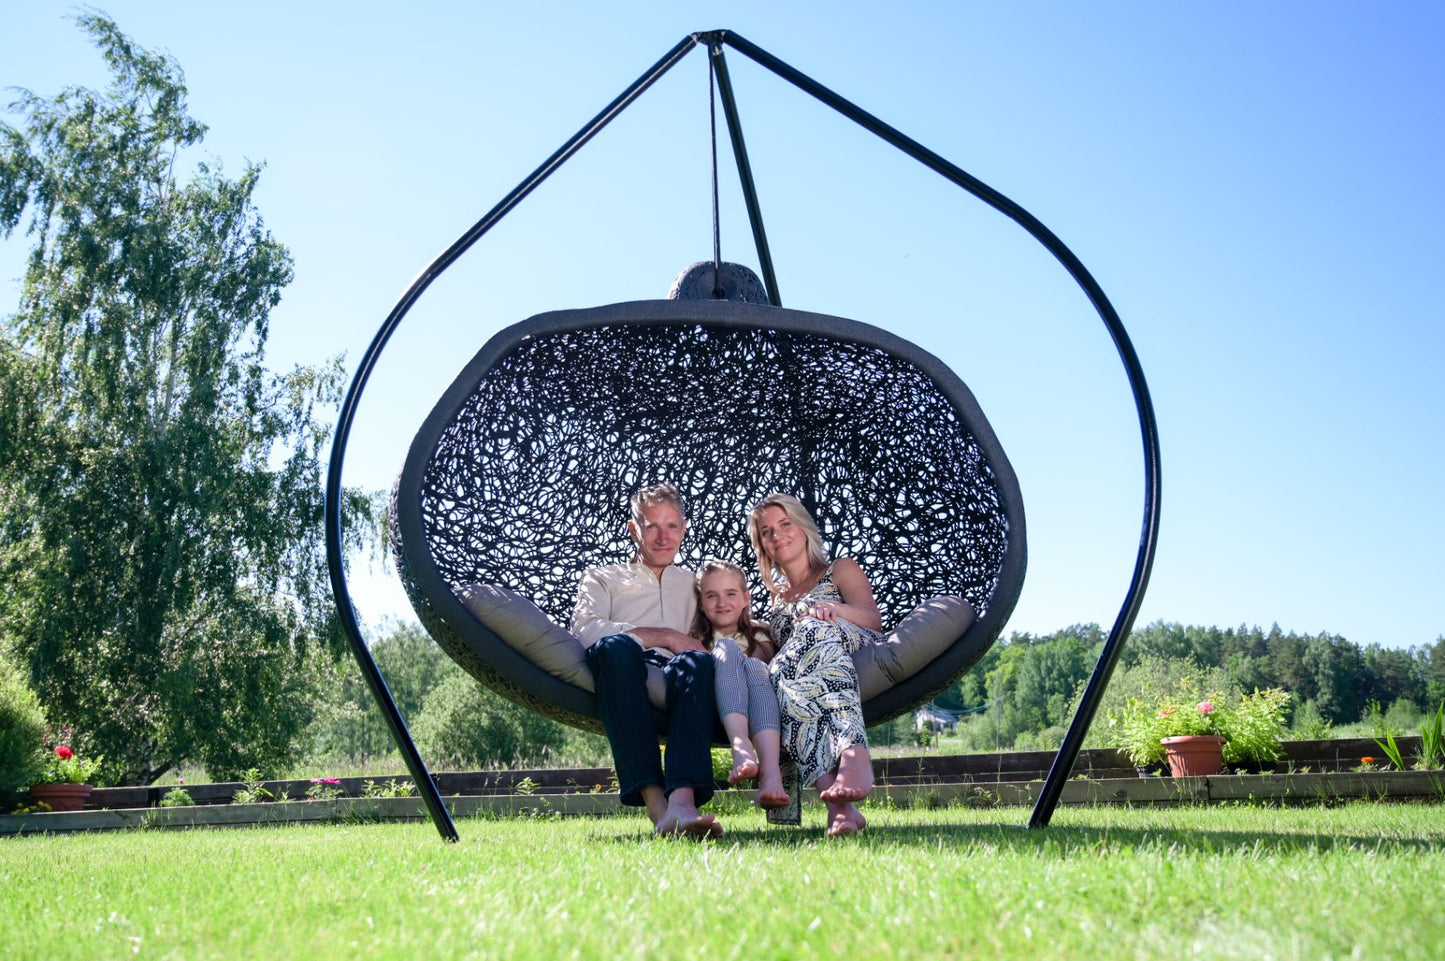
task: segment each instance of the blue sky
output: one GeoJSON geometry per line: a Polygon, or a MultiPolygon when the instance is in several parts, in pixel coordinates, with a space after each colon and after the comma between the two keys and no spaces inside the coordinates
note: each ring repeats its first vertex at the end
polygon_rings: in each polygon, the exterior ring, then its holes
{"type": "MultiPolygon", "coordinates": [[[[267,164],[256,200],[270,230],[294,252],[297,277],[274,316],[268,358],[279,369],[343,353],[357,361],[393,302],[426,264],[679,39],[698,29],[732,28],[1023,204],[1075,250],[1109,295],[1133,338],[1153,393],[1162,436],[1164,508],[1159,555],[1140,619],[1229,626],[1257,624],[1403,648],[1445,634],[1445,514],[1440,505],[1445,390],[1441,385],[1445,194],[1441,182],[1445,7],[1430,3],[813,3],[407,4],[125,2],[103,6],[139,44],[167,51],[186,69],[192,113],[211,127],[202,152],[235,174],[247,158],[267,164]]],[[[1019,228],[730,50],[728,55],[786,306],[846,315],[897,332],[943,358],[973,388],[1019,474],[1029,518],[1030,573],[1010,629],[1044,633],[1079,621],[1111,625],[1126,589],[1140,533],[1143,473],[1138,431],[1124,374],[1102,325],[1065,272],[1019,228]]],[[[663,296],[678,270],[711,254],[705,57],[698,49],[519,208],[425,295],[385,352],[358,413],[344,479],[367,488],[389,487],[415,429],[460,366],[495,330],[543,310],[663,296]]],[[[65,84],[103,85],[104,67],[60,3],[0,1],[0,84],[52,94],[65,84]]],[[[365,619],[405,613],[406,601],[388,573],[359,565],[352,584],[365,619]]],[[[737,188],[724,178],[723,257],[756,265],[737,188]]],[[[0,303],[13,303],[24,238],[0,242],[0,303]]]]}

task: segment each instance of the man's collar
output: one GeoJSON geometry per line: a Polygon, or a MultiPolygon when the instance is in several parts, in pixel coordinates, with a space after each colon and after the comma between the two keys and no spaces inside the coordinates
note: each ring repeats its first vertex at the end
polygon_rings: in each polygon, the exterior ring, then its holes
{"type": "Polygon", "coordinates": [[[678,571],[685,574],[689,573],[675,562],[662,569],[661,574],[654,574],[651,568],[644,564],[638,556],[634,555],[628,562],[628,567],[638,568],[645,570],[650,574],[660,580],[670,571],[678,571]]]}

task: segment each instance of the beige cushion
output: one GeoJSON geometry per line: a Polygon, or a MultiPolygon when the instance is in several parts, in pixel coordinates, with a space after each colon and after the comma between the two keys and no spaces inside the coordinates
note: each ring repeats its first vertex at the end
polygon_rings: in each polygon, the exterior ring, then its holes
{"type": "MultiPolygon", "coordinates": [[[[509,589],[476,582],[457,591],[472,614],[513,649],[550,674],[590,692],[596,692],[593,675],[585,660],[585,647],[574,635],[553,623],[534,603],[509,589]]],[[[961,597],[941,596],[929,599],[904,618],[881,642],[866,645],[852,656],[858,672],[861,698],[866,701],[920,671],[953,644],[977,618],[971,605],[961,597]]],[[[649,663],[647,682],[649,701],[658,709],[665,707],[665,684],[661,669],[649,663]]]]}
{"type": "Polygon", "coordinates": [[[899,622],[895,629],[879,642],[866,645],[852,656],[858,673],[861,698],[866,701],[919,672],[954,643],[976,619],[976,613],[968,601],[957,596],[939,596],[926,601],[899,622]]]}
{"type": "MultiPolygon", "coordinates": [[[[508,589],[484,583],[472,583],[457,591],[465,605],[478,620],[511,647],[539,667],[561,680],[595,693],[594,677],[585,660],[585,647],[573,634],[557,625],[530,600],[508,589]]],[[[660,668],[648,664],[647,686],[650,702],[660,710],[665,704],[665,682],[660,668]]]]}

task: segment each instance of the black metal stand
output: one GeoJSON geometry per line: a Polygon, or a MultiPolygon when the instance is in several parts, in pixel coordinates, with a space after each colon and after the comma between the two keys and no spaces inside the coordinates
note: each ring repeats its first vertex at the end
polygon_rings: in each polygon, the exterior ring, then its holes
{"type": "Polygon", "coordinates": [[[1121,321],[1097,282],[1064,243],[1021,206],[900,132],[730,30],[695,33],[683,39],[431,263],[398,300],[361,359],[339,415],[328,474],[325,511],[329,571],[341,621],[358,662],[440,834],[447,840],[457,840],[456,828],[361,635],[347,587],[341,551],[340,492],[345,450],[359,400],[381,351],[410,308],[436,278],[559,167],[697,45],[707,45],[722,101],[765,285],[773,305],[780,305],[775,275],[736,104],[722,49],[727,45],[852,120],[1018,223],[1055,256],[1085,292],[1115,342],[1133,391],[1144,447],[1145,475],[1144,521],[1137,561],[1125,600],[1032,814],[1029,827],[1047,826],[1146,590],[1158,537],[1160,482],[1157,426],[1142,368],[1121,321]]]}

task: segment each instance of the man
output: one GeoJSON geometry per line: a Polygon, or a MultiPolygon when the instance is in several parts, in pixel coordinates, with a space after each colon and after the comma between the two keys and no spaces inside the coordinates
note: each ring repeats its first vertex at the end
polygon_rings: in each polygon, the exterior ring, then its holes
{"type": "Polygon", "coordinates": [[[689,633],[696,607],[692,573],[673,564],[686,528],[683,500],[674,485],[663,483],[638,490],[631,499],[628,532],[637,548],[631,562],[595,568],[583,573],[571,623],[572,632],[588,647],[586,657],[595,678],[599,715],[610,743],[623,805],[644,806],[658,835],[682,834],[700,838],[718,837],[724,832],[713,816],[697,810],[713,796],[711,746],[716,717],[713,656],[689,633]],[[661,666],[666,685],[666,773],[661,762],[658,734],[646,688],[647,664],[661,666]]]}

